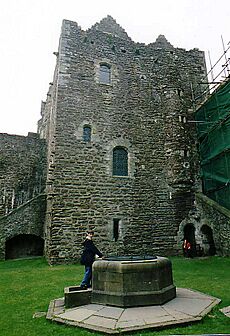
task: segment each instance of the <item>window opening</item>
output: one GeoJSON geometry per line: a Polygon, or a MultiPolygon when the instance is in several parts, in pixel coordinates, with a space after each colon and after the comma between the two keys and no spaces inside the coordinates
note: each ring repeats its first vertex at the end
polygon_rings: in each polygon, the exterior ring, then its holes
{"type": "Polygon", "coordinates": [[[184,153],[184,157],[189,157],[190,155],[189,150],[186,150],[185,148],[184,153]]]}
{"type": "Polygon", "coordinates": [[[111,82],[111,70],[110,66],[109,66],[105,64],[101,64],[100,66],[99,79],[100,83],[106,84],[110,84],[111,82]]]}
{"type": "Polygon", "coordinates": [[[91,140],[91,127],[89,126],[84,126],[83,129],[83,141],[88,142],[92,141],[91,140]]]}
{"type": "Polygon", "coordinates": [[[204,255],[208,255],[211,256],[215,255],[216,251],[215,243],[214,242],[212,229],[207,225],[203,225],[201,228],[201,231],[203,235],[203,239],[202,244],[203,245],[204,255]]]}
{"type": "Polygon", "coordinates": [[[123,148],[121,147],[115,147],[113,151],[113,175],[120,176],[128,176],[128,155],[127,151],[123,148]]]}
{"type": "Polygon", "coordinates": [[[113,219],[113,238],[115,241],[116,242],[118,240],[119,236],[119,229],[120,219],[113,219]]]}

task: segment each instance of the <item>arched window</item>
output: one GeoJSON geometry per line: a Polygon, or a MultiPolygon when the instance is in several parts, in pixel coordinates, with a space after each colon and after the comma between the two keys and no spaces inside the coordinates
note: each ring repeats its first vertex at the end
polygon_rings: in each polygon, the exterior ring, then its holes
{"type": "Polygon", "coordinates": [[[110,84],[111,82],[111,67],[109,65],[105,64],[100,64],[99,77],[99,82],[103,84],[110,84]]]}
{"type": "Polygon", "coordinates": [[[122,147],[115,147],[113,150],[113,175],[120,176],[128,176],[128,152],[122,147]]]}
{"type": "Polygon", "coordinates": [[[86,124],[83,128],[83,141],[88,142],[92,141],[91,140],[91,127],[87,125],[86,124]]]}

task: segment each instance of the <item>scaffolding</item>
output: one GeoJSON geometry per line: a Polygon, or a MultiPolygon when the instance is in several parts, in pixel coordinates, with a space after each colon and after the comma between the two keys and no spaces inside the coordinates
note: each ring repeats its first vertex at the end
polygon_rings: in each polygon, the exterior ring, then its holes
{"type": "Polygon", "coordinates": [[[215,64],[210,69],[207,77],[212,79],[208,84],[208,88],[202,92],[203,103],[195,110],[195,121],[197,130],[199,150],[200,157],[201,175],[203,189],[203,193],[226,208],[230,209],[230,75],[228,54],[230,49],[230,46],[225,50],[223,43],[224,52],[215,64]]]}
{"type": "Polygon", "coordinates": [[[230,77],[230,42],[228,42],[228,46],[226,48],[225,46],[222,35],[221,38],[223,48],[223,52],[216,62],[212,66],[212,59],[211,61],[210,51],[208,51],[209,69],[206,76],[206,81],[199,82],[196,88],[192,88],[192,95],[194,100],[193,103],[196,110],[199,105],[205,102],[209,98],[211,94],[215,93],[219,86],[223,84],[223,82],[228,81],[230,77]]]}

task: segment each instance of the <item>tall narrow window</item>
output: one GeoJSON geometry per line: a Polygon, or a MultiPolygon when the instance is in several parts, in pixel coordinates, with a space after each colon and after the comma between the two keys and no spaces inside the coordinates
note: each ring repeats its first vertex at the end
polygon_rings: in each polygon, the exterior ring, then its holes
{"type": "Polygon", "coordinates": [[[91,140],[91,127],[87,125],[83,127],[83,141],[88,142],[92,141],[91,140]]]}
{"type": "Polygon", "coordinates": [[[119,236],[119,227],[120,219],[113,219],[113,238],[116,242],[118,240],[119,236]]]}
{"type": "Polygon", "coordinates": [[[108,65],[104,64],[100,64],[99,77],[99,82],[103,84],[110,84],[111,82],[111,67],[108,65]]]}
{"type": "Polygon", "coordinates": [[[128,176],[128,152],[122,147],[115,147],[113,151],[113,175],[120,176],[128,176]]]}

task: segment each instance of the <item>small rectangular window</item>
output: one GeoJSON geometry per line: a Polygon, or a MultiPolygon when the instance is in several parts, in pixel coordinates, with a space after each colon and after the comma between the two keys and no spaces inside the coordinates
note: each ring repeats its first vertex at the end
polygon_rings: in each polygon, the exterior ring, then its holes
{"type": "Polygon", "coordinates": [[[113,219],[113,238],[115,241],[116,242],[118,240],[119,236],[119,229],[120,219],[113,219]]]}
{"type": "Polygon", "coordinates": [[[91,140],[91,127],[89,126],[84,126],[83,129],[83,141],[88,142],[92,141],[91,140]]]}
{"type": "Polygon", "coordinates": [[[100,83],[106,84],[110,84],[111,80],[111,71],[110,66],[109,66],[105,64],[101,64],[100,67],[99,75],[99,79],[100,83]]]}

